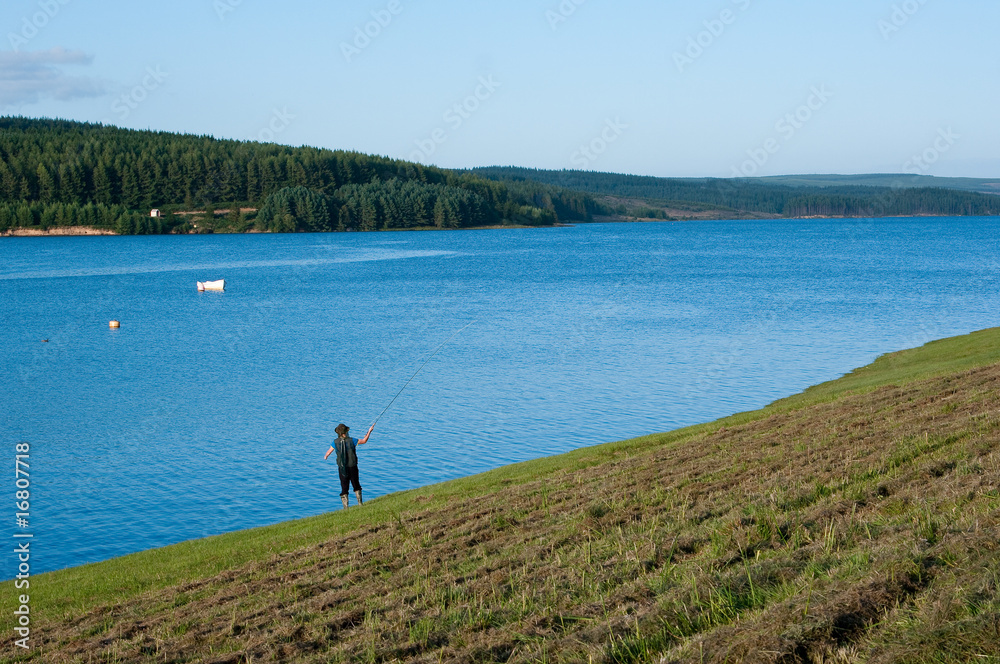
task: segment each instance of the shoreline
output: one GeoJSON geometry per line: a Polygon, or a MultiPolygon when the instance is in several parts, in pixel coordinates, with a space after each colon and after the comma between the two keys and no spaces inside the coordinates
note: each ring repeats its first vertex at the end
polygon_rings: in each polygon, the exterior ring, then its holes
{"type": "MultiPolygon", "coordinates": [[[[475,226],[444,229],[433,226],[402,228],[379,229],[372,231],[322,231],[318,234],[437,231],[460,231],[485,230],[566,228],[593,223],[679,223],[697,221],[751,221],[800,220],[804,221],[817,220],[850,220],[960,218],[990,217],[995,215],[955,215],[913,214],[911,215],[855,216],[836,216],[820,215],[791,217],[765,216],[735,218],[731,216],[704,216],[667,219],[608,216],[595,217],[592,221],[575,220],[548,225],[533,226],[520,224],[475,226]]],[[[79,226],[59,227],[45,229],[20,227],[3,231],[0,237],[61,237],[88,236],[120,236],[110,229],[79,226]]],[[[238,231],[221,231],[210,233],[166,233],[162,235],[238,235],[261,234],[317,234],[313,233],[271,233],[256,230],[238,231]]]]}
{"type": "MultiPolygon", "coordinates": [[[[446,487],[477,483],[482,479],[504,474],[509,469],[539,466],[598,452],[603,449],[648,441],[652,438],[674,438],[706,430],[724,430],[735,422],[746,422],[769,416],[777,412],[789,412],[823,403],[833,402],[846,395],[863,394],[896,381],[904,384],[1000,364],[1000,325],[954,336],[934,339],[923,344],[884,353],[869,363],[846,372],[839,377],[811,385],[800,391],[781,397],[762,407],[747,411],[739,411],[710,420],[664,431],[654,431],[629,439],[605,441],[548,456],[510,463],[481,472],[367,498],[366,504],[393,500],[416,494],[418,503],[434,497],[434,489],[444,495],[446,487]],[[917,361],[935,354],[942,345],[959,348],[961,357],[949,362],[928,362],[924,365],[917,361]],[[880,382],[879,373],[894,375],[888,383],[880,382]]],[[[342,514],[339,505],[330,510],[309,516],[295,517],[269,524],[252,526],[139,550],[100,560],[42,572],[38,575],[59,575],[191,545],[199,545],[238,536],[275,530],[291,525],[342,514]]],[[[13,582],[13,578],[0,578],[0,585],[13,582]]]]}
{"type": "MultiPolygon", "coordinates": [[[[372,499],[363,508],[355,507],[180,543],[38,575],[31,597],[32,626],[40,636],[36,658],[55,661],[81,652],[122,653],[127,661],[154,661],[152,642],[165,660],[183,654],[217,662],[219,652],[290,662],[356,650],[368,642],[392,657],[419,615],[430,631],[454,629],[455,642],[417,644],[408,662],[449,649],[450,661],[474,661],[482,621],[465,619],[476,591],[505,634],[560,613],[587,618],[567,621],[574,640],[599,656],[631,633],[664,648],[658,626],[632,621],[632,615],[660,615],[665,600],[685,602],[674,616],[701,615],[704,589],[724,598],[736,582],[757,613],[727,614],[723,623],[703,622],[666,644],[675,651],[709,644],[715,653],[730,653],[734,633],[750,645],[782,639],[806,619],[809,631],[795,632],[797,647],[822,651],[830,642],[828,625],[839,616],[861,613],[872,636],[897,642],[896,622],[879,617],[903,595],[913,604],[943,596],[981,602],[981,570],[995,567],[996,433],[981,420],[996,408],[996,392],[986,389],[1000,377],[1000,328],[991,328],[880,356],[872,363],[758,409],[671,431],[588,447],[372,499]],[[914,570],[914,542],[920,555],[947,557],[948,566],[934,562],[898,587],[885,579],[914,570]],[[260,638],[260,633],[306,635],[308,647],[299,652],[260,638]],[[627,598],[631,612],[608,616],[601,601],[611,590],[627,598]],[[524,597],[493,592],[500,582],[533,594],[524,597]],[[963,519],[948,527],[957,496],[963,496],[963,519]],[[361,629],[365,615],[380,615],[378,632],[361,629]],[[554,575],[574,593],[556,592],[544,585],[554,575]],[[610,482],[616,499],[594,494],[594,487],[610,482]],[[292,580],[297,591],[290,598],[279,591],[292,580]],[[858,594],[879,604],[856,608],[858,594]],[[876,409],[894,417],[872,421],[876,409]],[[194,619],[204,628],[187,634],[194,619]],[[811,573],[834,564],[832,573],[811,573]]],[[[990,620],[969,633],[973,649],[994,631],[990,620]]],[[[562,631],[540,633],[548,648],[565,647],[562,631]]],[[[563,651],[562,661],[581,661],[578,652],[563,651]]],[[[16,624],[9,614],[0,623],[8,631],[16,624]]],[[[971,631],[967,621],[946,622],[971,631]]],[[[13,593],[13,579],[0,583],[13,593]]]]}
{"type": "Polygon", "coordinates": [[[112,230],[82,226],[72,226],[70,227],[59,227],[46,229],[36,228],[28,228],[20,227],[7,230],[0,234],[0,237],[34,237],[57,236],[105,236],[118,235],[112,230]]]}

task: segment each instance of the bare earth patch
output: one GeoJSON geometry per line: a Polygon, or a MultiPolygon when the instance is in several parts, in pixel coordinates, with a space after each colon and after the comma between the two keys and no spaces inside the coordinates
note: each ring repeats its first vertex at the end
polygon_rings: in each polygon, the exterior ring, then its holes
{"type": "Polygon", "coordinates": [[[82,236],[113,235],[117,234],[110,230],[79,226],[68,226],[66,227],[53,227],[46,230],[39,228],[20,228],[10,229],[1,234],[5,236],[82,236]]]}

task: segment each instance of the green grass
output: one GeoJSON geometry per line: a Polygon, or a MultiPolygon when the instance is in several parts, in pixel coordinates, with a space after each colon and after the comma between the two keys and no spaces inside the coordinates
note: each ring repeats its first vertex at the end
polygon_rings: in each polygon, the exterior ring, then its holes
{"type": "MultiPolygon", "coordinates": [[[[36,610],[58,614],[84,610],[96,602],[117,601],[139,593],[218,573],[243,564],[328,539],[333,535],[348,533],[359,526],[393,522],[402,514],[414,510],[416,499],[426,498],[420,509],[443,504],[451,500],[486,494],[499,484],[519,483],[605,461],[609,452],[616,456],[650,447],[670,444],[706,431],[758,419],[778,410],[787,410],[833,400],[846,393],[870,391],[884,385],[904,385],[914,381],[1000,362],[1000,328],[993,328],[968,335],[931,342],[921,347],[889,354],[834,381],[823,383],[758,411],[743,413],[702,425],[576,451],[570,453],[509,466],[486,473],[412,491],[401,492],[369,501],[365,510],[336,511],[319,516],[187,542],[35,577],[32,596],[36,610]]],[[[0,585],[5,602],[14,595],[10,581],[0,585]]],[[[10,612],[5,610],[0,620],[8,621],[10,612]]]]}
{"type": "Polygon", "coordinates": [[[967,335],[929,342],[923,346],[884,355],[871,364],[857,369],[839,379],[812,387],[798,395],[776,402],[777,407],[798,407],[808,404],[831,400],[845,393],[869,391],[885,385],[904,385],[915,381],[959,372],[1000,362],[1000,328],[992,328],[967,335]]]}
{"type": "MultiPolygon", "coordinates": [[[[992,329],[885,356],[872,364],[763,409],[686,429],[576,451],[369,501],[367,506],[171,546],[31,578],[32,612],[47,631],[67,641],[111,639],[116,649],[140,654],[169,641],[251,651],[255,616],[274,614],[272,643],[316,642],[324,661],[438,660],[428,653],[451,653],[455,661],[568,661],[651,662],[666,654],[681,660],[711,660],[726,648],[773,648],[794,642],[823,653],[830,643],[856,648],[879,626],[869,652],[947,641],[954,654],[911,661],[965,661],[997,612],[999,578],[974,571],[996,560],[990,550],[971,546],[1000,521],[1000,492],[990,483],[999,472],[994,443],[999,426],[992,377],[971,371],[1000,364],[1000,329],[992,329]],[[153,644],[120,635],[128,622],[147,626],[162,621],[153,644]],[[344,584],[358,596],[321,602],[318,598],[344,584]],[[362,655],[339,642],[341,632],[366,644],[362,655]],[[194,634],[202,623],[217,625],[210,636],[194,634]]],[[[10,633],[15,589],[3,583],[0,633],[10,633]]],[[[45,661],[78,661],[50,643],[45,661]]],[[[280,647],[271,658],[307,661],[308,653],[281,655],[280,647]]]]}

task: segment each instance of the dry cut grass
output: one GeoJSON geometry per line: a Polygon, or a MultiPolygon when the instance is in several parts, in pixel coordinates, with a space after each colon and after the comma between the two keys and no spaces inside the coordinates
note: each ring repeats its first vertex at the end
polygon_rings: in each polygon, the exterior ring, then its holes
{"type": "MultiPolygon", "coordinates": [[[[34,651],[16,659],[44,662],[575,662],[999,662],[1000,641],[1000,364],[806,405],[714,429],[610,447],[596,465],[558,467],[533,480],[501,482],[476,494],[435,501],[429,490],[392,518],[201,578],[50,616],[36,615],[34,651]]],[[[12,636],[3,633],[2,653],[13,654],[12,636]]]]}

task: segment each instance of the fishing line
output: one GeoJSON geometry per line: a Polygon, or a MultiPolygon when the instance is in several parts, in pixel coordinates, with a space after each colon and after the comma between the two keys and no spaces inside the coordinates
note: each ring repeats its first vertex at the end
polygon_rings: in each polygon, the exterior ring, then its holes
{"type": "Polygon", "coordinates": [[[437,347],[431,355],[426,359],[397,393],[389,403],[375,419],[370,426],[374,426],[417,375],[436,354],[446,345],[462,332],[478,321],[474,320],[459,330],[437,347]]]}

